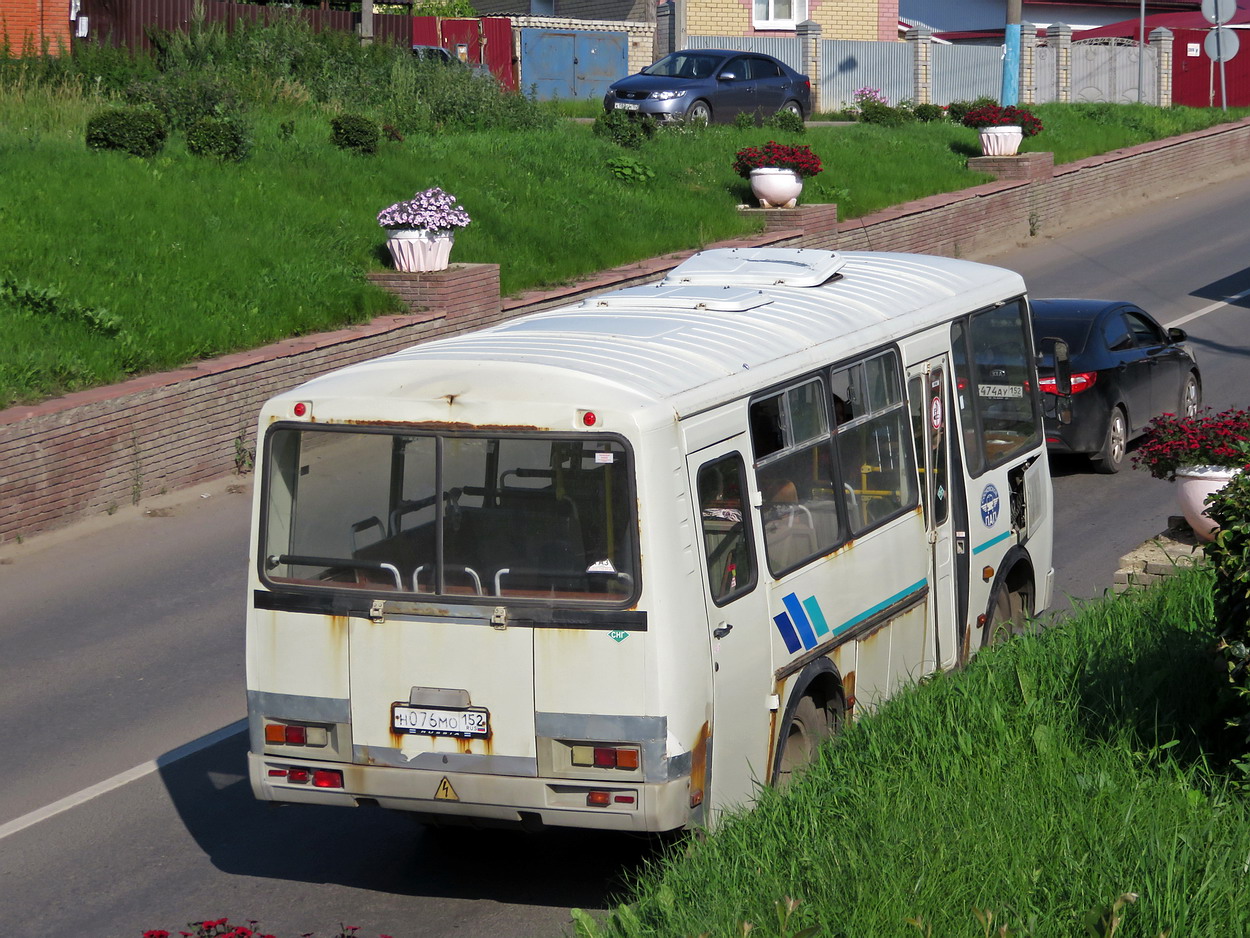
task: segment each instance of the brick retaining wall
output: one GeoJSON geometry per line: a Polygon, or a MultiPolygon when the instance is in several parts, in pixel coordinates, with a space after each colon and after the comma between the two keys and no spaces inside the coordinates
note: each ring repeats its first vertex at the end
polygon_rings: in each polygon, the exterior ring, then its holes
{"type": "MultiPolygon", "coordinates": [[[[655,281],[691,254],[687,251],[645,260],[594,275],[574,285],[500,300],[497,265],[457,265],[442,274],[405,275],[390,271],[373,272],[368,278],[406,298],[411,314],[378,318],[366,325],[300,338],[103,388],[0,411],[0,544],[247,466],[255,443],[255,417],[262,403],[275,392],[322,373],[441,336],[462,332],[620,287],[655,281]]],[[[1093,204],[1102,212],[1124,211],[1150,198],[1169,197],[1234,172],[1250,158],[1250,119],[1239,123],[1123,150],[1059,167],[1051,178],[1003,180],[902,205],[838,224],[835,206],[807,205],[796,211],[766,211],[764,232],[716,246],[776,245],[828,249],[906,251],[968,257],[987,255],[1045,232],[1089,220],[1093,204]]]]}

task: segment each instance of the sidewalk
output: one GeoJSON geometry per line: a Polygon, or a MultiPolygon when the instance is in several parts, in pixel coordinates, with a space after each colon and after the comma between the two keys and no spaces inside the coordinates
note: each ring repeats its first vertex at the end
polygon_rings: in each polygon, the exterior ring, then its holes
{"type": "Polygon", "coordinates": [[[1122,557],[1118,568],[1114,576],[1112,588],[1117,594],[1133,587],[1146,587],[1204,560],[1202,542],[1197,539],[1187,522],[1181,516],[1171,516],[1168,520],[1168,527],[1158,535],[1122,557]]]}

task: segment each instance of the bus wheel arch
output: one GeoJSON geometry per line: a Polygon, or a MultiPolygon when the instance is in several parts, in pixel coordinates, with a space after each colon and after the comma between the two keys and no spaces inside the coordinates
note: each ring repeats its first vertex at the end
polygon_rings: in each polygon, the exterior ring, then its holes
{"type": "Polygon", "coordinates": [[[1031,560],[1026,550],[1017,545],[1005,555],[999,567],[983,619],[981,647],[991,645],[1023,632],[1028,617],[1034,613],[1036,596],[1035,577],[1031,560]]]}
{"type": "Polygon", "coordinates": [[[770,779],[772,787],[785,787],[797,773],[810,764],[822,742],[839,731],[846,715],[847,703],[842,680],[835,666],[825,657],[808,664],[796,678],[776,734],[770,779]]]}

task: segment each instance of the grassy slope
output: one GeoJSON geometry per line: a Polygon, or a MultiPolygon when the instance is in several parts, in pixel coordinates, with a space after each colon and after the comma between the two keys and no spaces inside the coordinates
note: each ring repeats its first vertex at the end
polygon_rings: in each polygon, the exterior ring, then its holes
{"type": "Polygon", "coordinates": [[[1250,927],[1246,872],[1250,848],[1250,809],[1221,773],[1209,768],[1204,748],[1223,736],[1214,708],[1223,679],[1213,665],[1209,573],[1176,577],[1159,590],[1092,604],[1066,623],[982,654],[966,671],[943,675],[885,705],[877,714],[860,721],[824,752],[822,762],[787,793],[765,791],[756,810],[733,820],[705,840],[687,843],[684,857],[644,874],[630,905],[595,933],[618,935],[741,935],[750,921],[753,935],[790,935],[814,925],[821,936],[985,935],[976,915],[993,914],[994,934],[1066,937],[1085,933],[1085,917],[1128,891],[1141,895],[1125,912],[1119,936],[1246,934],[1250,927]],[[799,901],[786,926],[780,925],[786,899],[799,901]]]}
{"type": "MultiPolygon", "coordinates": [[[[563,125],[557,130],[408,137],[372,158],[359,158],[329,146],[326,113],[314,105],[270,105],[252,112],[257,144],[252,160],[226,166],[187,155],[178,136],[152,161],[86,150],[81,141],[87,117],[102,101],[42,87],[0,93],[0,175],[7,183],[0,205],[0,319],[10,340],[0,347],[0,407],[358,321],[397,308],[397,300],[364,282],[364,272],[387,266],[384,238],[373,217],[384,206],[437,183],[460,197],[475,221],[457,237],[456,261],[500,263],[504,293],[555,283],[636,259],[736,236],[753,226],[734,211],[750,190],[729,168],[735,150],[779,134],[717,126],[701,133],[662,134],[639,151],[625,151],[592,135],[586,125],[563,125]],[[655,180],[641,187],[614,178],[607,161],[625,154],[654,169],[655,180]],[[294,120],[294,136],[282,140],[279,124],[294,120]]],[[[807,201],[838,201],[842,217],[855,217],[900,202],[973,184],[985,178],[966,169],[964,158],[975,151],[975,132],[952,125],[911,125],[893,129],[867,125],[813,129],[802,138],[824,159],[826,171],[808,182],[807,201]]],[[[1107,122],[1125,109],[1083,117],[1042,109],[1050,130],[1040,139],[1066,157],[1083,154],[1099,137],[1115,145],[1175,131],[1177,117],[1145,110],[1129,128],[1107,122]]],[[[1210,123],[1210,112],[1176,112],[1192,123],[1210,123]]]]}

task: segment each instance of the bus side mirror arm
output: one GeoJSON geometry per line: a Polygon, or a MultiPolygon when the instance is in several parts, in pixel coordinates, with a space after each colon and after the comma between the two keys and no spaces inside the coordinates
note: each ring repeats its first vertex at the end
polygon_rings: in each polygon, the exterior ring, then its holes
{"type": "Polygon", "coordinates": [[[1072,387],[1072,373],[1069,346],[1065,340],[1048,337],[1042,340],[1043,354],[1047,345],[1051,346],[1051,352],[1053,357],[1056,400],[1054,407],[1054,415],[1060,424],[1066,425],[1071,423],[1072,415],[1071,401],[1072,387]]]}

